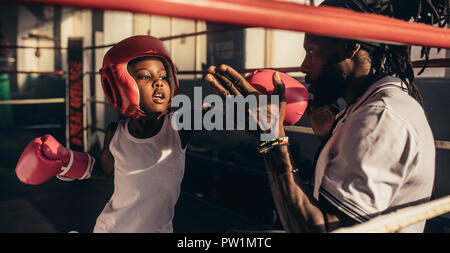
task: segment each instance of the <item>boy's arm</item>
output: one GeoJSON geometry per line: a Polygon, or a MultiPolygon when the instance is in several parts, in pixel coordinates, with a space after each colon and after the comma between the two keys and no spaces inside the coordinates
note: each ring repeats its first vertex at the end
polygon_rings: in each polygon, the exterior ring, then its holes
{"type": "Polygon", "coordinates": [[[100,178],[106,178],[112,176],[114,172],[114,158],[109,148],[110,144],[111,141],[117,128],[118,124],[119,123],[115,122],[108,125],[105,136],[104,143],[102,151],[100,155],[100,161],[94,165],[94,167],[91,178],[97,179],[100,178]]]}

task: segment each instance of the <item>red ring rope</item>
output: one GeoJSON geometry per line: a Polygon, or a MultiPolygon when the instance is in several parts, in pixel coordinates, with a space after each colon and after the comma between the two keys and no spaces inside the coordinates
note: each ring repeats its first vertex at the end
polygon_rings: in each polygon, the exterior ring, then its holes
{"type": "Polygon", "coordinates": [[[308,5],[264,0],[253,1],[249,0],[132,0],[125,1],[115,0],[18,0],[26,2],[34,2],[104,9],[111,9],[159,15],[202,20],[213,22],[236,24],[246,26],[255,26],[298,31],[329,36],[395,43],[436,47],[443,48],[450,48],[450,29],[438,28],[428,25],[408,22],[373,14],[366,14],[333,7],[317,7],[308,5]]]}

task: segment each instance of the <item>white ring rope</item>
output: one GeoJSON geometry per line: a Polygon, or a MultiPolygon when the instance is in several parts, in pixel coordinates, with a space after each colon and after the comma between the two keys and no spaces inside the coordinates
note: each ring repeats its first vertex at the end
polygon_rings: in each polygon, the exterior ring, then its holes
{"type": "Polygon", "coordinates": [[[65,102],[65,98],[49,98],[47,99],[22,99],[8,100],[4,100],[0,101],[0,105],[11,105],[30,104],[40,104],[59,103],[63,103],[65,102]]]}
{"type": "Polygon", "coordinates": [[[427,220],[444,214],[450,212],[450,195],[411,207],[407,207],[375,218],[367,222],[346,228],[341,228],[334,231],[331,233],[367,233],[371,232],[380,233],[388,233],[397,231],[421,221],[427,220]]]}

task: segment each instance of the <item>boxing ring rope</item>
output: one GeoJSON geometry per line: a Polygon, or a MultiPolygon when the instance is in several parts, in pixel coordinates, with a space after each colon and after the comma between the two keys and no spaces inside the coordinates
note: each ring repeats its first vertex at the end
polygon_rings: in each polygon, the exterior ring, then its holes
{"type": "MultiPolygon", "coordinates": [[[[253,27],[263,27],[275,29],[288,30],[335,37],[399,44],[415,45],[450,49],[450,30],[417,23],[412,23],[372,14],[366,14],[330,7],[318,7],[300,4],[262,0],[255,1],[247,0],[154,0],[150,1],[142,0],[135,0],[121,1],[117,0],[103,1],[81,0],[18,0],[24,2],[32,2],[85,7],[96,9],[108,9],[200,20],[211,22],[253,27]]],[[[446,197],[419,205],[399,210],[389,214],[380,216],[368,222],[348,228],[339,229],[334,232],[392,232],[420,221],[441,215],[450,211],[450,195],[446,197]]],[[[435,59],[428,61],[428,67],[446,67],[450,65],[448,59],[435,59]]],[[[286,130],[296,132],[312,134],[312,129],[307,127],[287,126],[286,130]]],[[[450,142],[442,141],[436,141],[436,148],[450,149],[450,142]]],[[[197,71],[180,71],[179,74],[197,74],[197,71]]],[[[424,62],[418,61],[414,67],[423,66],[424,62]]],[[[299,72],[295,69],[285,69],[286,72],[299,72]]],[[[97,74],[92,71],[87,74],[97,74]]],[[[94,99],[89,101],[98,102],[94,99]]]]}
{"type": "Polygon", "coordinates": [[[46,99],[22,99],[6,100],[2,100],[0,101],[0,105],[4,105],[11,104],[9,105],[28,104],[46,104],[61,103],[65,103],[66,99],[64,98],[48,98],[46,99]]]}
{"type": "MultiPolygon", "coordinates": [[[[427,63],[427,68],[435,68],[450,67],[450,58],[440,58],[438,59],[429,59],[427,63]]],[[[296,72],[300,72],[299,67],[284,67],[280,68],[269,68],[271,69],[279,71],[285,73],[296,72]]],[[[182,70],[177,72],[178,75],[199,74],[206,74],[206,71],[205,71],[182,70]]],[[[418,60],[412,62],[413,68],[422,68],[425,64],[426,60],[418,60]]],[[[249,73],[262,68],[253,68],[251,69],[236,69],[238,72],[243,73],[249,73]]]]}
{"type": "MultiPolygon", "coordinates": [[[[429,59],[427,64],[427,68],[435,68],[450,67],[450,58],[440,58],[438,59],[429,59]]],[[[282,67],[280,68],[269,68],[271,69],[285,73],[287,73],[300,72],[299,67],[282,67]]],[[[181,71],[177,71],[177,75],[189,75],[202,74],[206,74],[206,69],[205,71],[191,70],[179,70],[181,71]]],[[[425,65],[425,60],[418,60],[412,62],[413,68],[421,68],[425,65]]],[[[238,72],[243,73],[249,73],[262,68],[251,68],[249,69],[236,69],[238,72]]],[[[83,74],[90,75],[97,75],[100,73],[98,72],[87,71],[83,74]]],[[[0,73],[2,72],[1,70],[0,73]]]]}
{"type": "Polygon", "coordinates": [[[314,133],[313,129],[309,127],[297,126],[284,126],[285,130],[291,132],[302,133],[307,134],[314,135],[314,133]]]}
{"type": "MultiPolygon", "coordinates": [[[[162,37],[157,38],[162,41],[166,41],[183,38],[195,36],[206,35],[208,34],[221,33],[229,31],[237,30],[245,28],[251,28],[249,27],[231,27],[222,29],[207,30],[198,32],[190,33],[186,33],[177,35],[162,37]]],[[[99,49],[111,47],[115,45],[117,43],[111,43],[113,44],[100,45],[94,46],[84,47],[84,50],[97,49],[99,49]]]]}
{"type": "MultiPolygon", "coordinates": [[[[0,100],[0,105],[13,105],[34,104],[48,104],[61,103],[65,103],[66,99],[63,97],[59,98],[55,98],[35,99],[22,99],[4,100],[0,100]]],[[[29,71],[7,70],[0,70],[0,74],[6,73],[7,74],[33,74],[54,75],[64,75],[65,71],[60,70],[54,71],[29,71]]]]}
{"type": "Polygon", "coordinates": [[[13,45],[4,45],[0,47],[14,49],[41,49],[58,50],[67,50],[67,48],[65,47],[59,47],[41,46],[31,46],[13,45]]]}
{"type": "Polygon", "coordinates": [[[87,102],[95,103],[98,103],[107,105],[112,106],[109,102],[105,101],[98,100],[95,96],[93,96],[86,99],[87,102]]]}
{"type": "Polygon", "coordinates": [[[326,6],[318,7],[308,5],[266,0],[253,1],[249,0],[161,0],[131,0],[125,1],[115,0],[103,1],[81,0],[19,0],[23,2],[32,2],[83,7],[95,9],[109,9],[190,19],[196,19],[210,22],[234,24],[242,26],[263,27],[277,29],[297,31],[327,36],[365,40],[376,41],[443,48],[450,48],[450,30],[417,23],[413,23],[377,15],[360,13],[348,10],[326,6]]]}
{"type": "Polygon", "coordinates": [[[333,233],[388,233],[393,232],[419,222],[450,212],[450,195],[411,207],[407,207],[372,219],[367,222],[347,228],[343,228],[333,231],[333,233]]]}
{"type": "Polygon", "coordinates": [[[36,74],[53,75],[64,75],[65,73],[66,72],[62,70],[50,71],[27,71],[9,70],[0,70],[0,74],[4,73],[9,74],[36,74]]]}
{"type": "MultiPolygon", "coordinates": [[[[438,59],[429,59],[427,63],[427,68],[433,68],[446,67],[450,67],[450,59],[448,58],[440,58],[438,59]]],[[[426,61],[427,60],[416,60],[418,61],[413,61],[412,64],[414,68],[419,68],[423,67],[426,61]]]]}

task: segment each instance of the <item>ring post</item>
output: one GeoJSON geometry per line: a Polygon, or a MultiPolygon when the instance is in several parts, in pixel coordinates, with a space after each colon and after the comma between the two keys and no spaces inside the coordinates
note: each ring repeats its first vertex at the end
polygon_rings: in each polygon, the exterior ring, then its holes
{"type": "Polygon", "coordinates": [[[85,152],[86,141],[84,137],[84,115],[83,70],[83,66],[82,62],[83,58],[83,38],[69,38],[68,45],[68,93],[67,91],[68,97],[66,105],[66,112],[68,112],[68,124],[66,124],[66,135],[68,141],[67,146],[74,151],[85,152]]]}

